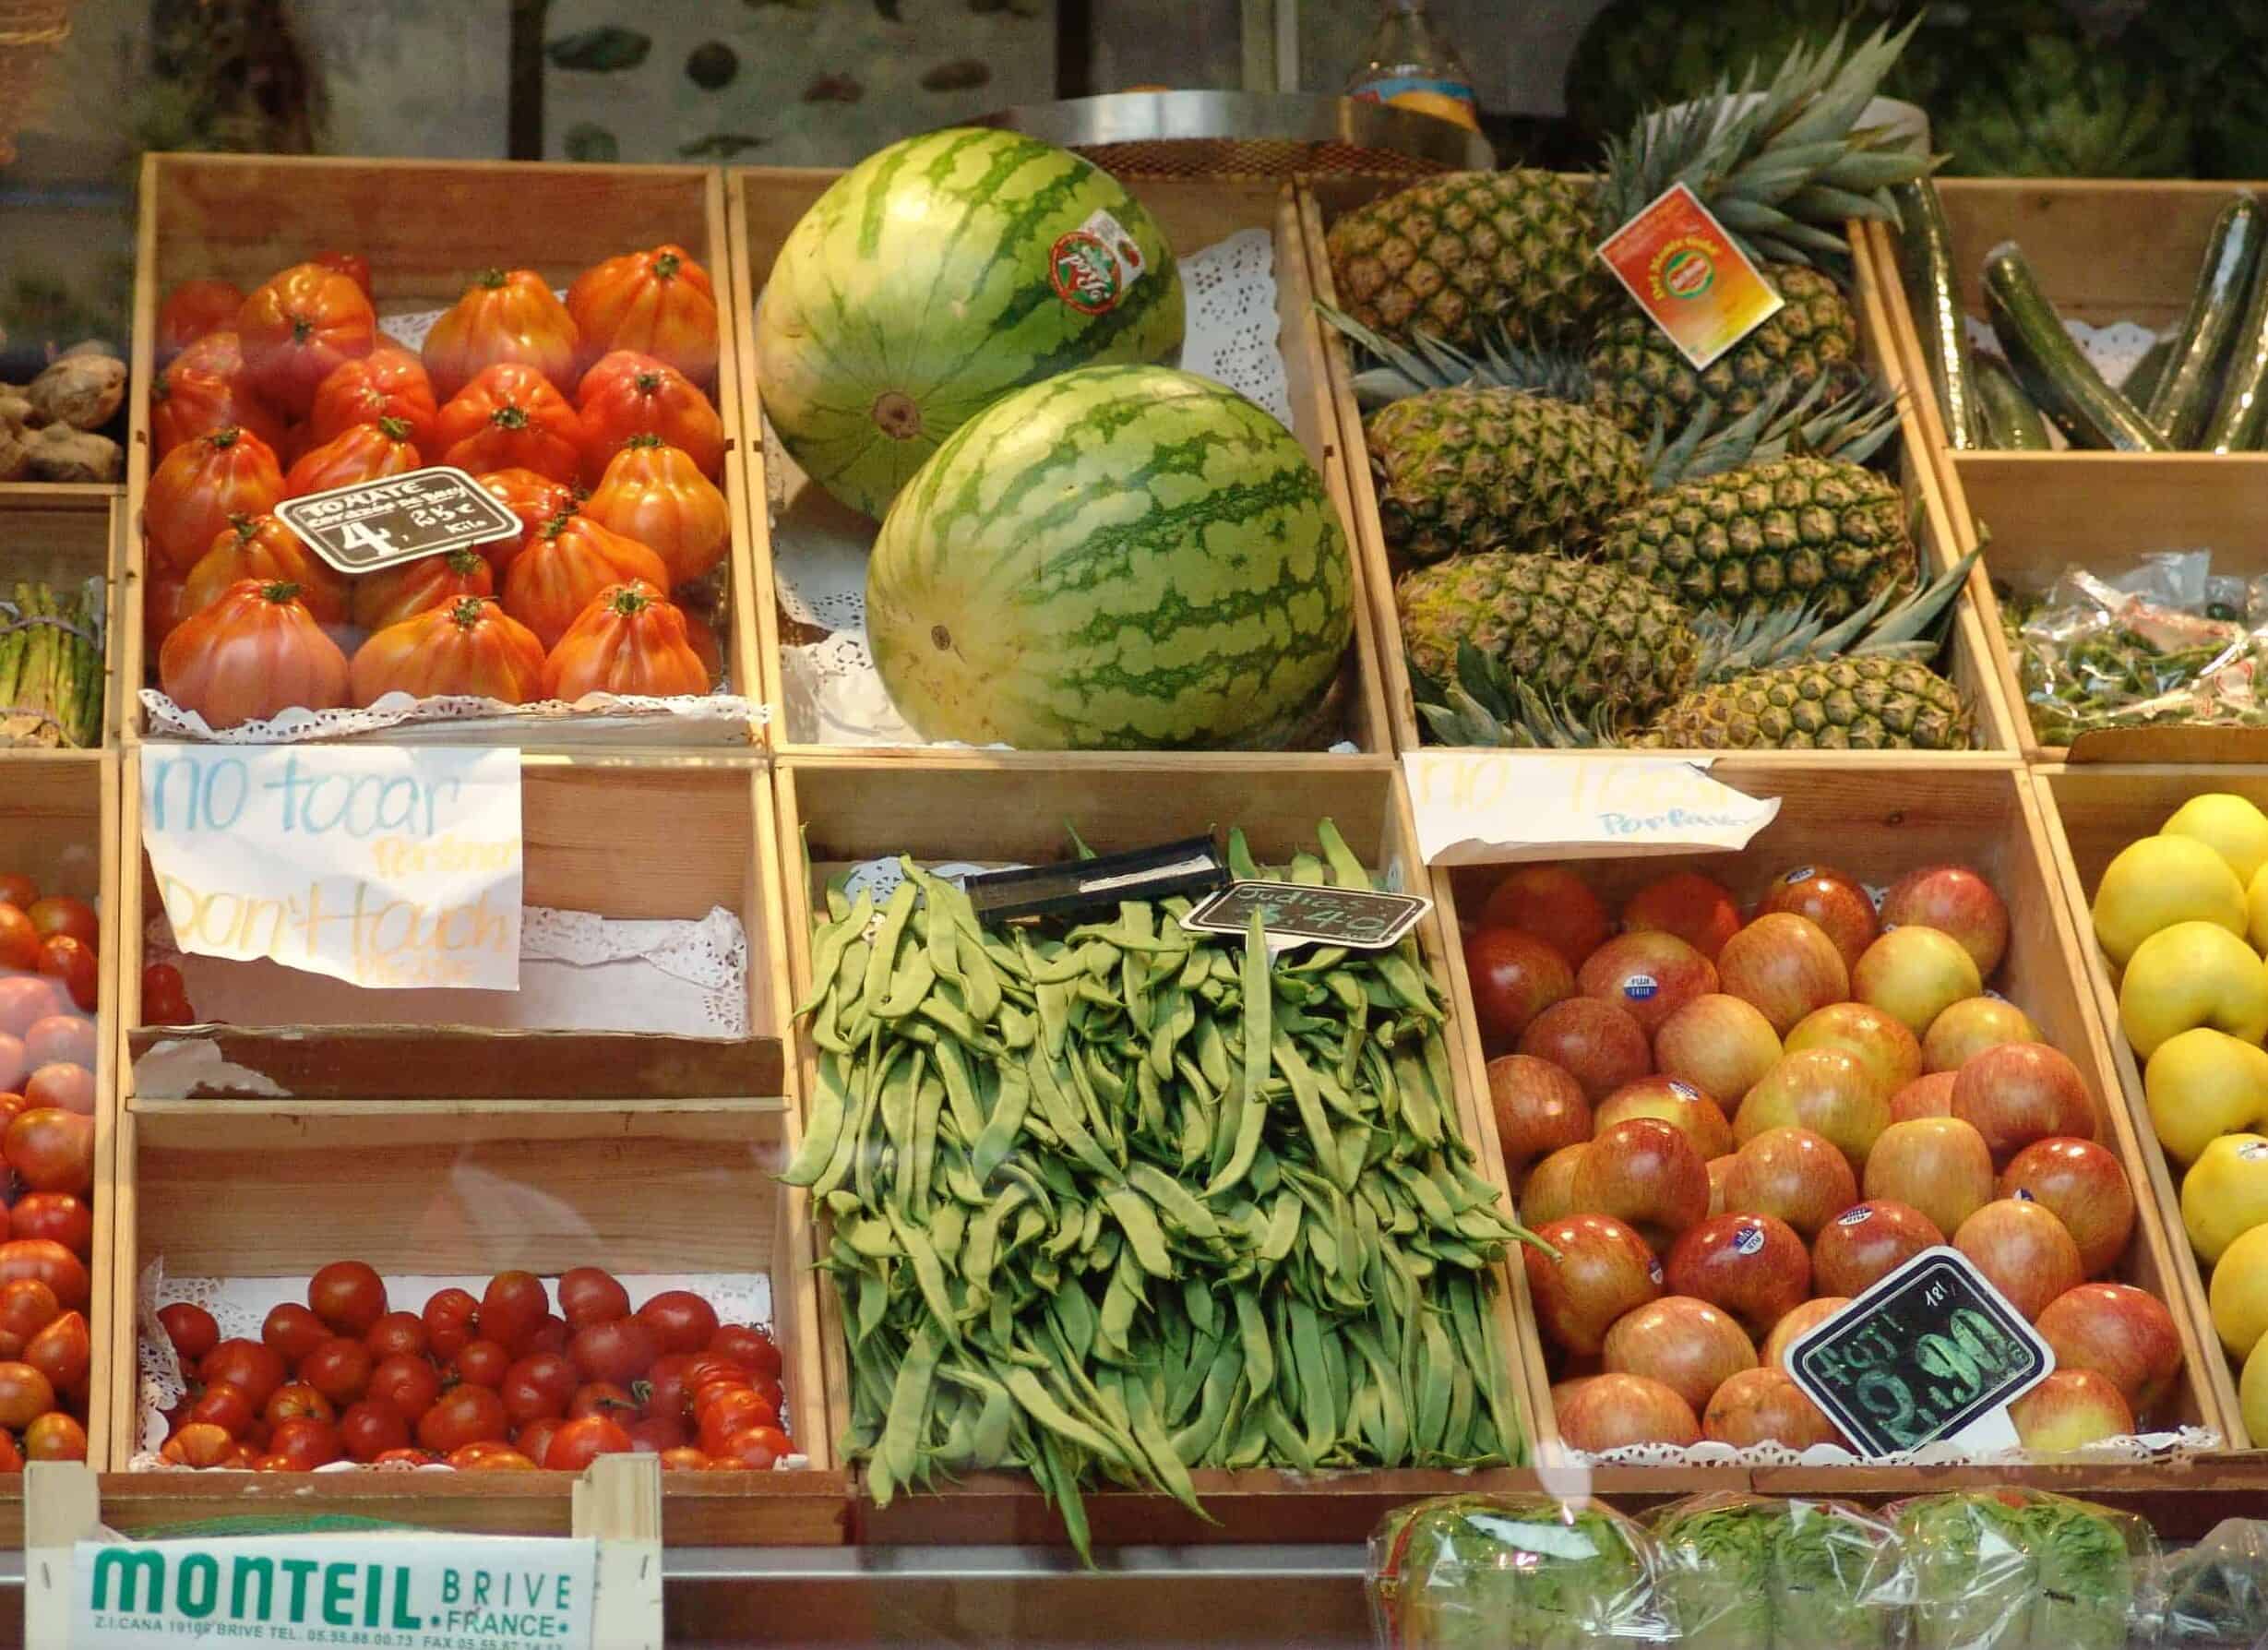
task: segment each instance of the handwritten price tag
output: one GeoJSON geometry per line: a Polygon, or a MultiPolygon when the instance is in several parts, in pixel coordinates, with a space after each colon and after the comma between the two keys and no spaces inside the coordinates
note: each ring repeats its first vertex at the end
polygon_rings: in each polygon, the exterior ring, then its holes
{"type": "Polygon", "coordinates": [[[143,837],[163,908],[183,951],[236,960],[264,959],[374,988],[448,987],[518,990],[522,867],[519,760],[516,749],[148,746],[142,762],[143,837]]]}
{"type": "Polygon", "coordinates": [[[1678,759],[1486,750],[1426,749],[1403,753],[1420,847],[1427,864],[1474,864],[1541,859],[1613,857],[1739,849],[1777,816],[1779,800],[1751,798],[1707,776],[1702,764],[1678,759]]]}

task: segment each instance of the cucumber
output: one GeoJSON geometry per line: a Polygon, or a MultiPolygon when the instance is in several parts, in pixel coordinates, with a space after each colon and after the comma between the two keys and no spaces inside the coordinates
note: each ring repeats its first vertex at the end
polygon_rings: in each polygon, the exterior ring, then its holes
{"type": "Polygon", "coordinates": [[[1935,390],[1949,445],[1956,449],[1974,448],[1981,439],[1982,423],[1976,398],[1972,355],[1952,268],[1950,230],[1935,184],[1926,177],[1898,186],[1892,191],[1904,224],[1898,245],[1901,280],[1920,336],[1922,351],[1935,390]]]}
{"type": "MultiPolygon", "coordinates": [[[[2120,393],[2140,407],[2150,401],[2163,379],[2175,350],[2177,340],[2170,337],[2160,337],[2149,347],[2117,386],[2120,393]]],[[[2161,434],[2167,433],[2161,424],[2161,434]]]]}
{"type": "MultiPolygon", "coordinates": [[[[2244,193],[2223,210],[2215,223],[2185,320],[2176,341],[2170,364],[2149,392],[2143,413],[2175,448],[2192,447],[2215,409],[2215,379],[2244,311],[2245,296],[2258,263],[2264,227],[2260,205],[2253,196],[2244,193]]],[[[2140,390],[2129,389],[2130,398],[2140,399],[2140,390]]]]}
{"type": "Polygon", "coordinates": [[[2106,382],[2066,331],[2051,303],[2042,293],[2018,245],[2005,241],[1986,256],[1983,281],[1992,329],[2026,394],[2064,433],[2074,448],[2139,451],[2168,451],[2168,444],[2126,399],[2106,382]]]}
{"type": "Polygon", "coordinates": [[[1976,374],[1973,380],[1976,403],[1987,444],[1997,449],[2021,451],[2050,451],[2051,444],[2045,422],[2006,365],[1991,356],[1980,355],[1975,358],[1976,374]]]}
{"type": "Polygon", "coordinates": [[[2217,452],[2252,450],[2260,445],[2264,413],[2268,413],[2268,257],[2256,258],[2249,299],[2236,335],[2218,400],[2201,436],[2201,447],[2217,452]]]}

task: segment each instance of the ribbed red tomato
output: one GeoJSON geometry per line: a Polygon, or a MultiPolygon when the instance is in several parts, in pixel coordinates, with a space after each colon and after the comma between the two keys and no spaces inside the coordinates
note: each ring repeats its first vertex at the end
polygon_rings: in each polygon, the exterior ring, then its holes
{"type": "Polygon", "coordinates": [[[364,255],[336,249],[325,249],[315,254],[309,261],[324,268],[344,275],[354,281],[366,296],[375,300],[370,260],[364,255]]]}
{"type": "Polygon", "coordinates": [[[730,542],[730,515],[725,496],[702,472],[690,455],[651,431],[631,436],[615,452],[582,509],[594,520],[655,551],[671,572],[671,588],[700,579],[723,559],[730,542]]]}
{"type": "Polygon", "coordinates": [[[301,600],[319,624],[343,623],[348,615],[348,580],[271,513],[236,518],[189,570],[178,598],[180,613],[202,612],[234,584],[250,579],[263,583],[286,582],[298,585],[301,600]]]}
{"type": "Polygon", "coordinates": [[[168,452],[151,473],[144,501],[144,531],[155,561],[168,570],[185,575],[236,517],[264,515],[281,498],[283,479],[274,450],[262,438],[241,427],[230,426],[186,440],[168,452]]]}
{"type": "Polygon", "coordinates": [[[186,440],[233,426],[246,429],[279,452],[286,436],[286,422],[257,398],[241,377],[242,361],[237,334],[229,329],[209,333],[194,342],[158,374],[150,393],[152,454],[161,459],[186,440]]]}
{"type": "Polygon", "coordinates": [[[718,315],[712,282],[708,272],[681,247],[668,244],[608,259],[584,271],[570,286],[565,305],[580,330],[584,359],[592,361],[615,350],[632,350],[662,359],[703,386],[715,382],[719,355],[718,315]]]}
{"type": "Polygon", "coordinates": [[[354,424],[332,438],[310,448],[292,464],[283,478],[283,496],[287,498],[397,475],[423,467],[424,460],[411,438],[411,425],[401,420],[385,416],[375,423],[354,424]]]}
{"type": "Polygon", "coordinates": [[[713,478],[722,472],[723,433],[720,417],[706,395],[684,373],[651,356],[619,350],[600,359],[584,377],[577,390],[585,479],[595,485],[603,477],[615,455],[632,436],[650,433],[684,450],[706,476],[713,478]]]}
{"type": "Polygon", "coordinates": [[[630,583],[609,587],[593,599],[547,655],[544,673],[545,697],[572,701],[591,692],[643,697],[698,696],[709,691],[710,672],[688,643],[682,614],[650,583],[630,583]]]}
{"type": "Polygon", "coordinates": [[[318,388],[308,422],[308,437],[317,443],[329,441],[356,424],[374,424],[390,416],[409,425],[408,439],[423,452],[435,449],[434,435],[438,404],[426,370],[418,356],[394,346],[382,344],[366,356],[334,368],[318,388]]]}
{"type": "Polygon", "coordinates": [[[225,281],[200,279],[180,282],[166,296],[157,316],[156,348],[159,362],[168,362],[197,339],[232,327],[245,296],[240,288],[225,281]]]}
{"type": "Polygon", "coordinates": [[[454,305],[433,324],[424,341],[423,358],[441,396],[452,396],[488,366],[507,363],[531,365],[563,389],[572,379],[579,348],[578,325],[541,275],[533,270],[489,269],[478,274],[454,305]]]}
{"type": "Polygon", "coordinates": [[[668,587],[668,568],[652,550],[579,514],[555,517],[512,562],[506,575],[503,600],[506,610],[522,621],[551,652],[601,594],[615,585],[642,581],[657,592],[668,587]]]}
{"type": "Polygon", "coordinates": [[[295,584],[245,580],[233,586],[209,606],[184,619],[168,637],[160,653],[160,685],[176,704],[197,712],[214,729],[232,727],[297,707],[326,710],[345,704],[349,672],[347,659],[309,612],[295,584]]]}
{"type": "Polygon", "coordinates": [[[580,469],[580,426],[574,409],[538,368],[507,362],[484,368],[440,408],[433,442],[440,450],[440,461],[477,474],[515,467],[528,469],[567,484],[576,482],[580,469]]]}
{"type": "Polygon", "coordinates": [[[558,516],[577,512],[585,496],[581,490],[524,468],[510,468],[477,477],[483,486],[520,521],[520,532],[516,537],[487,542],[477,548],[491,563],[500,581],[510,563],[535,535],[558,516]]]}
{"type": "Polygon", "coordinates": [[[449,607],[467,598],[483,598],[494,594],[494,575],[488,561],[473,549],[458,549],[396,565],[361,578],[354,586],[352,607],[354,625],[366,631],[380,631],[433,610],[449,607]]]}
{"type": "Polygon", "coordinates": [[[236,322],[249,382],[260,396],[292,417],[305,417],[323,378],[345,361],[369,355],[376,342],[376,317],[370,298],[352,278],[312,262],[293,266],[272,277],[246,297],[236,322]]]}

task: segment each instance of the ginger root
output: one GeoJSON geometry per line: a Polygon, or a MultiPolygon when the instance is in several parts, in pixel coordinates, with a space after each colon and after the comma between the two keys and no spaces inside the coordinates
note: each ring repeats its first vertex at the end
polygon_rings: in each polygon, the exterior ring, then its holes
{"type": "Polygon", "coordinates": [[[78,430],[97,430],[111,419],[124,401],[127,378],[127,365],[115,358],[90,354],[63,356],[44,369],[26,389],[34,424],[64,424],[78,430]]]}
{"type": "MultiPolygon", "coordinates": [[[[21,437],[28,457],[30,480],[61,483],[113,483],[124,474],[124,449],[118,443],[101,436],[71,428],[68,424],[52,424],[21,437]]],[[[0,476],[6,473],[5,448],[0,447],[0,476]]]]}

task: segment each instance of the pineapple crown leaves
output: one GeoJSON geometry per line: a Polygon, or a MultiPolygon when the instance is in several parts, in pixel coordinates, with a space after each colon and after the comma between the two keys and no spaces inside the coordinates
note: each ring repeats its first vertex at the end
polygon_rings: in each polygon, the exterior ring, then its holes
{"type": "Polygon", "coordinates": [[[1367,410],[1436,389],[1465,387],[1501,388],[1533,392],[1578,404],[1588,404],[1592,392],[1591,376],[1582,363],[1575,358],[1528,351],[1511,343],[1500,326],[1492,326],[1477,355],[1420,330],[1407,346],[1391,341],[1339,309],[1317,301],[1316,312],[1370,357],[1373,364],[1357,372],[1352,382],[1358,403],[1367,410]]]}
{"type": "Polygon", "coordinates": [[[1501,662],[1462,641],[1457,655],[1457,678],[1450,683],[1438,682],[1410,664],[1415,704],[1436,743],[1447,746],[1522,748],[1592,748],[1617,744],[1620,735],[1610,715],[1603,710],[1586,719],[1545,698],[1525,682],[1511,679],[1501,662]]]}
{"type": "Polygon", "coordinates": [[[1844,656],[1893,657],[1926,662],[1937,656],[1951,621],[1953,604],[1982,552],[1974,552],[1923,590],[1907,596],[1899,585],[1886,589],[1844,619],[1831,625],[1811,607],[1778,607],[1729,623],[1712,614],[1698,615],[1691,623],[1703,646],[1699,678],[1704,682],[1719,681],[1758,670],[1844,656]]]}

